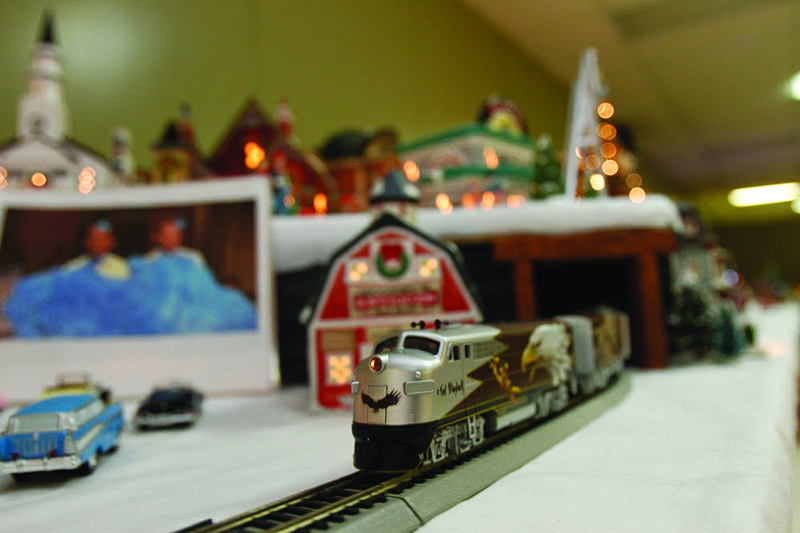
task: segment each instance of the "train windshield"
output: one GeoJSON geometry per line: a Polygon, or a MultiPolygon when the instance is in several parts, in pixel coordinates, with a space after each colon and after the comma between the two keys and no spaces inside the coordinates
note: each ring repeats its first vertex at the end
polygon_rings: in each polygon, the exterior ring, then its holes
{"type": "Polygon", "coordinates": [[[377,343],[373,351],[373,354],[379,354],[386,353],[396,348],[398,341],[398,336],[393,336],[380,341],[377,343]]]}
{"type": "Polygon", "coordinates": [[[403,347],[407,349],[413,349],[423,351],[434,355],[438,355],[440,347],[440,342],[426,337],[411,335],[409,335],[404,338],[403,347]]]}

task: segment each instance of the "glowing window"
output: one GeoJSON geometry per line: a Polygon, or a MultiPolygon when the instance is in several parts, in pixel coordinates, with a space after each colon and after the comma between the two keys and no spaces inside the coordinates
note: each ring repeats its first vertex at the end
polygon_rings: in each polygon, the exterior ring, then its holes
{"type": "Polygon", "coordinates": [[[499,164],[499,158],[494,148],[490,147],[486,147],[484,150],[484,157],[487,167],[491,169],[496,169],[499,164]]]}
{"type": "Polygon", "coordinates": [[[416,163],[412,160],[409,160],[404,163],[403,167],[407,177],[408,177],[409,181],[414,182],[418,181],[420,177],[420,171],[416,163]]]}
{"type": "Polygon", "coordinates": [[[313,203],[314,209],[316,214],[323,214],[327,213],[327,198],[325,194],[321,193],[317,193],[313,199],[313,203]]]}
{"type": "Polygon", "coordinates": [[[256,142],[249,142],[244,145],[245,164],[249,169],[253,170],[258,168],[260,164],[264,161],[266,154],[265,150],[256,142]]]}
{"type": "Polygon", "coordinates": [[[435,201],[436,207],[441,211],[446,214],[452,212],[453,206],[450,199],[446,193],[440,193],[436,196],[435,201]]]}
{"type": "Polygon", "coordinates": [[[344,385],[350,382],[353,374],[352,356],[346,354],[336,355],[331,354],[327,356],[327,383],[331,385],[344,385]]]}
{"type": "Polygon", "coordinates": [[[419,269],[419,273],[421,277],[425,278],[429,278],[438,277],[439,273],[439,263],[437,259],[432,257],[429,257],[421,262],[419,269]]]}
{"type": "Polygon", "coordinates": [[[42,173],[38,172],[31,175],[31,182],[34,186],[39,187],[43,187],[47,182],[47,177],[42,173]]]}
{"type": "Polygon", "coordinates": [[[493,192],[489,191],[485,191],[482,195],[481,200],[481,208],[485,210],[491,209],[494,205],[495,201],[495,196],[493,192]]]}
{"type": "Polygon", "coordinates": [[[369,265],[364,261],[360,261],[351,262],[349,266],[349,272],[348,276],[350,281],[355,282],[361,281],[364,277],[368,275],[369,271],[369,265]]]}

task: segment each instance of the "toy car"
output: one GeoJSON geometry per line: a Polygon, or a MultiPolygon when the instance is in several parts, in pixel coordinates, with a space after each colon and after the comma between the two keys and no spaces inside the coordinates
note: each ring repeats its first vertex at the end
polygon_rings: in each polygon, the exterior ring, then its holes
{"type": "Polygon", "coordinates": [[[171,384],[166,386],[156,387],[140,405],[135,413],[133,421],[138,429],[173,427],[186,427],[196,422],[202,411],[203,394],[199,392],[189,385],[179,384],[171,384]]]}
{"type": "Polygon", "coordinates": [[[123,410],[120,404],[108,405],[96,394],[62,394],[38,401],[21,408],[9,418],[5,429],[0,436],[0,471],[10,474],[16,478],[31,472],[62,470],[77,470],[83,474],[90,474],[98,463],[98,456],[115,450],[124,425],[123,410]]]}

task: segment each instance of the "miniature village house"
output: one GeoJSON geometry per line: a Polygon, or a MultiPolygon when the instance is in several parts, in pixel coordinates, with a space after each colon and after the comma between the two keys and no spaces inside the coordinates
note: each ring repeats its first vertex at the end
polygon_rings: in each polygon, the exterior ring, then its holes
{"type": "Polygon", "coordinates": [[[292,114],[286,103],[282,102],[276,114],[279,123],[271,122],[257,102],[253,98],[247,102],[207,163],[219,177],[251,175],[262,175],[270,179],[276,213],[296,213],[311,214],[327,212],[327,199],[335,188],[325,164],[312,150],[303,147],[294,139],[292,114]]]}
{"type": "Polygon", "coordinates": [[[419,185],[421,192],[421,206],[436,207],[445,213],[456,207],[474,208],[479,206],[487,210],[496,204],[506,203],[515,207],[530,196],[535,151],[523,117],[515,103],[498,95],[492,95],[481,108],[476,121],[461,125],[402,145],[398,149],[408,176],[419,185]]]}
{"type": "Polygon", "coordinates": [[[363,212],[368,209],[370,202],[370,190],[376,180],[401,164],[396,148],[397,141],[395,132],[390,129],[384,129],[371,134],[359,131],[344,131],[333,136],[318,150],[326,163],[337,188],[337,194],[331,198],[329,212],[363,212]]]}
{"type": "Polygon", "coordinates": [[[431,324],[436,320],[447,320],[453,323],[473,323],[482,321],[482,314],[455,247],[424,233],[406,221],[407,209],[398,209],[397,205],[417,200],[407,195],[409,183],[402,171],[393,171],[379,187],[380,196],[374,195],[376,212],[373,222],[334,254],[326,269],[321,287],[302,315],[308,329],[308,352],[309,374],[314,405],[325,408],[348,408],[351,403],[350,381],[356,365],[369,355],[374,343],[391,332],[421,320],[431,324]]]}
{"type": "Polygon", "coordinates": [[[206,164],[196,144],[193,124],[191,118],[191,111],[187,103],[181,106],[180,119],[168,122],[160,140],[152,146],[154,165],[150,175],[150,183],[165,183],[182,182],[213,177],[214,173],[206,164]]]}

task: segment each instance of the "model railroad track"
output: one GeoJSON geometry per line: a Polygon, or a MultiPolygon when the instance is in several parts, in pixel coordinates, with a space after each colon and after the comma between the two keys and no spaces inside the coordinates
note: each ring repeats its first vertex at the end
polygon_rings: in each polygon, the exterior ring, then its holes
{"type": "Polygon", "coordinates": [[[447,459],[425,468],[395,476],[388,474],[384,475],[364,472],[357,472],[229,519],[215,524],[207,520],[174,533],[234,533],[305,532],[329,530],[355,516],[378,505],[387,503],[390,497],[399,495],[405,490],[425,482],[486,451],[503,440],[499,434],[492,439],[487,439],[487,444],[461,456],[447,459]]]}
{"type": "Polygon", "coordinates": [[[359,531],[368,530],[402,532],[412,531],[438,514],[480,491],[501,477],[515,470],[582,427],[621,401],[630,389],[630,378],[624,374],[617,384],[605,391],[587,399],[572,399],[566,410],[542,419],[517,425],[486,439],[482,445],[470,451],[423,468],[396,476],[357,472],[217,523],[207,520],[173,533],[242,533],[341,531],[359,531]],[[503,460],[481,461],[479,457],[493,450],[503,454],[503,460]],[[439,479],[448,484],[446,488],[436,488],[439,479]]]}
{"type": "Polygon", "coordinates": [[[206,522],[180,531],[180,533],[210,533],[222,532],[249,533],[327,530],[334,524],[342,523],[348,518],[387,500],[386,492],[393,489],[403,482],[406,475],[394,478],[358,472],[294,495],[216,524],[206,522]]]}

